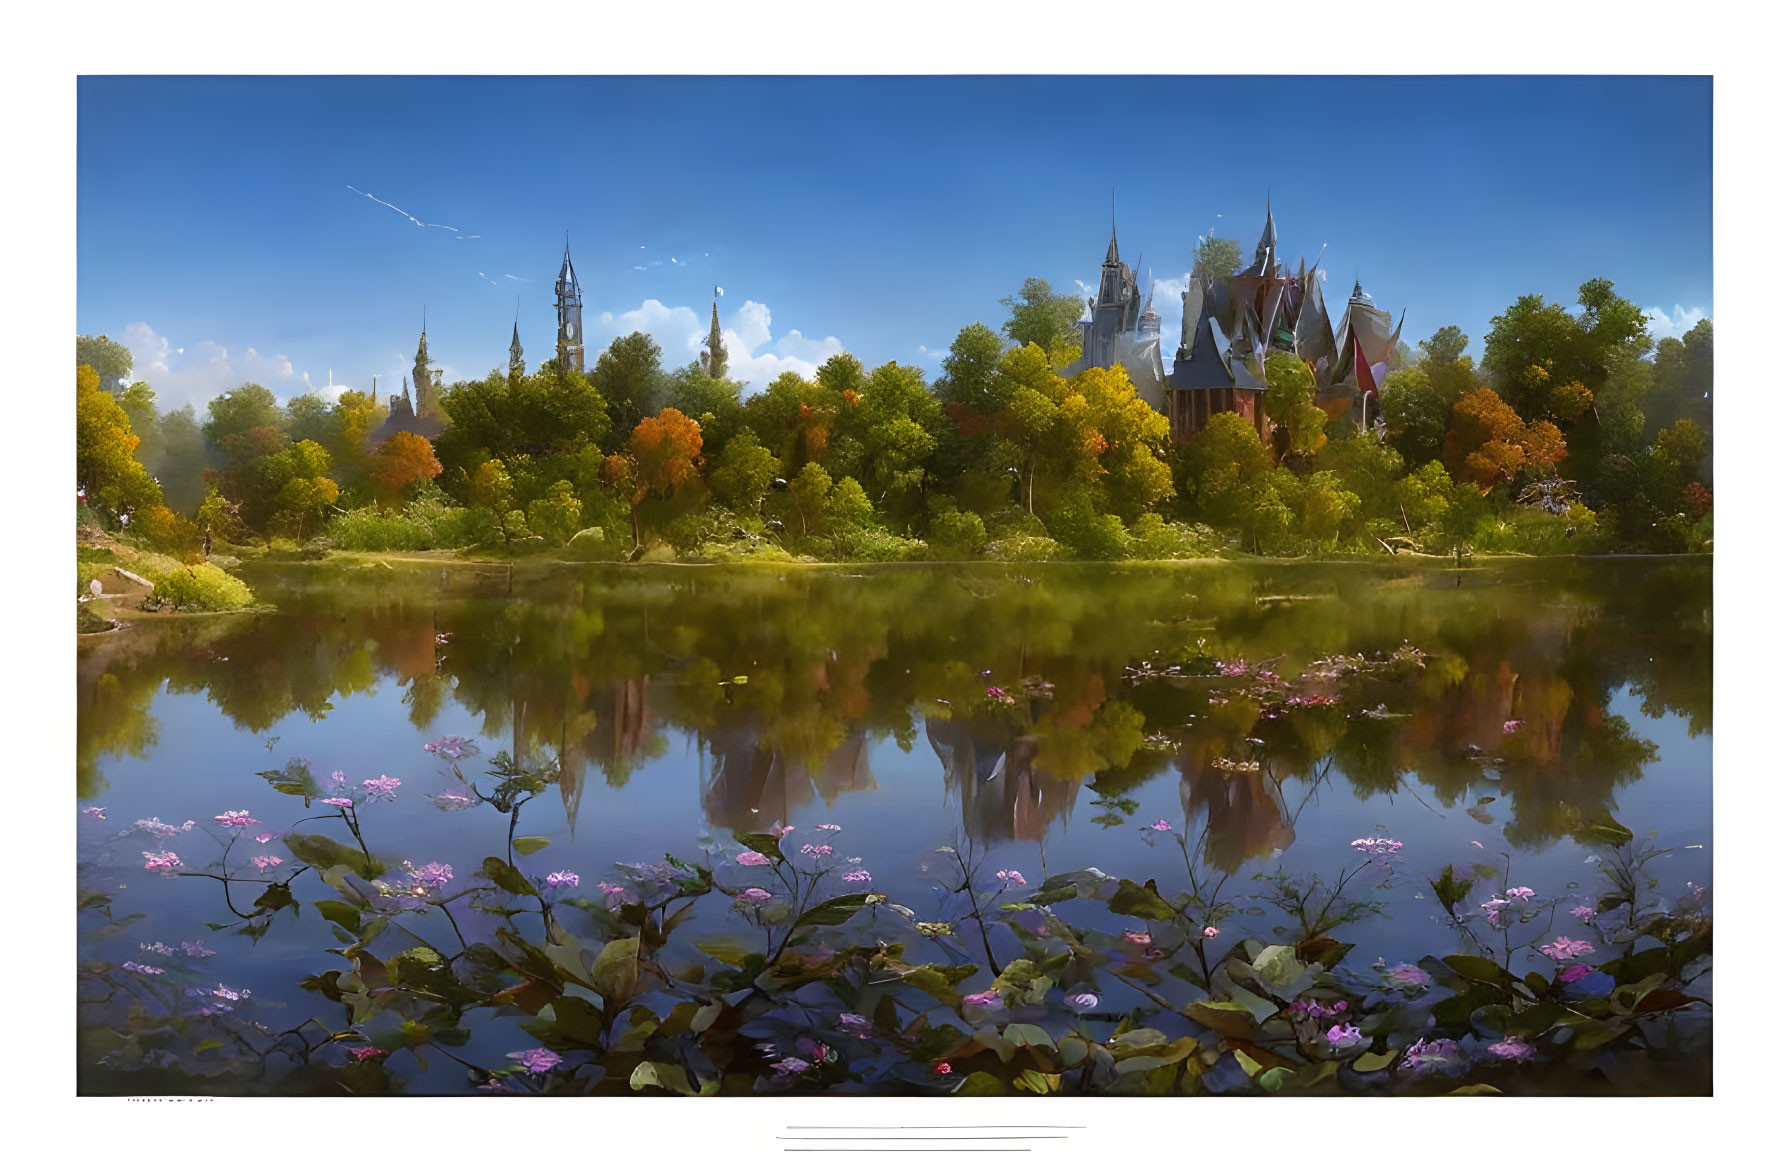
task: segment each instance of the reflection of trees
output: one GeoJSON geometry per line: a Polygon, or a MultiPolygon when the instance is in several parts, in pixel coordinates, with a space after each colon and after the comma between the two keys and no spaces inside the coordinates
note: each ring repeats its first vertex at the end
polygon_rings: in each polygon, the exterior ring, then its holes
{"type": "Polygon", "coordinates": [[[802,803],[873,786],[868,751],[887,737],[910,751],[923,730],[962,806],[965,830],[979,841],[1042,838],[1091,779],[1108,822],[1122,817],[1123,792],[1157,772],[1177,746],[1186,814],[1209,821],[1214,865],[1231,866],[1271,850],[1290,834],[1274,780],[1342,776],[1361,795],[1421,784],[1448,805],[1496,792],[1506,805],[1491,807],[1515,843],[1539,844],[1611,813],[1620,790],[1641,775],[1655,750],[1609,710],[1633,686],[1649,714],[1679,714],[1694,733],[1711,723],[1707,564],[1526,562],[1495,570],[1390,579],[1376,566],[1205,566],[1166,571],[1056,566],[895,571],[858,575],[751,568],[518,568],[513,577],[474,567],[425,573],[309,570],[299,589],[257,581],[279,614],[147,624],[82,643],[77,786],[94,793],[104,756],[146,752],[156,737],[147,708],[159,688],[202,693],[239,729],[261,731],[293,711],[321,718],[338,699],[395,683],[417,728],[435,730],[449,698],[475,715],[479,735],[520,757],[557,760],[568,817],[575,820],[589,773],[616,787],[666,750],[666,730],[690,730],[712,755],[702,803],[712,823],[737,828],[767,826],[802,803]],[[1430,655],[1424,671],[1373,672],[1324,683],[1342,703],[1266,716],[1256,702],[1212,695],[1226,683],[1209,677],[1128,684],[1125,666],[1211,657],[1269,660],[1290,680],[1318,657],[1391,650],[1407,640],[1430,655]],[[1212,768],[1217,758],[1260,761],[1260,775],[1212,768]]]}

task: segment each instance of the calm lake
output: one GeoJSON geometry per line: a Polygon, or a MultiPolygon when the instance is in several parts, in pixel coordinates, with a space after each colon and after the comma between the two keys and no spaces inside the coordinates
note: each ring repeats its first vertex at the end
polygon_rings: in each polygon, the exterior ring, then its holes
{"type": "MultiPolygon", "coordinates": [[[[1486,561],[1463,570],[1403,564],[813,568],[415,564],[366,569],[261,563],[243,571],[271,613],[146,621],[80,642],[77,800],[83,1090],[96,1093],[584,1090],[823,1090],[874,1090],[957,1090],[966,1072],[995,1073],[1005,1091],[1024,1059],[925,1034],[947,1020],[961,1039],[990,1017],[978,1003],[908,1030],[918,1006],[843,993],[841,969],[712,1046],[673,1007],[734,1005],[741,948],[779,958],[777,920],[740,891],[781,891],[740,858],[770,841],[832,868],[814,899],[881,893],[879,908],[787,946],[813,964],[901,930],[909,962],[980,966],[948,1003],[1025,954],[1025,924],[980,924],[965,906],[1020,901],[1046,878],[1092,869],[1174,895],[1197,883],[1221,888],[1179,931],[1148,907],[1072,898],[1105,961],[1062,975],[1031,1017],[1056,1039],[1066,1030],[1170,1029],[1163,1006],[1208,997],[1294,1023],[1255,1049],[1200,1036],[1152,1074],[1119,1064],[1112,1091],[1233,1090],[1231,1067],[1275,1090],[1275,1047],[1344,1091],[1402,1087],[1421,1064],[1374,1071],[1343,1043],[1315,1042],[1277,986],[1222,997],[1210,968],[1233,945],[1333,939],[1354,946],[1336,969],[1350,1019],[1396,1059],[1432,1028],[1386,1026],[1362,984],[1386,968],[1470,951],[1430,884],[1447,867],[1477,884],[1460,905],[1497,965],[1554,986],[1555,1018],[1488,1021],[1478,998],[1458,1029],[1544,1051],[1458,1076],[1515,1090],[1706,1091],[1707,976],[1627,1034],[1615,1059],[1577,1060],[1608,1041],[1586,1033],[1542,940],[1588,936],[1591,966],[1647,948],[1568,913],[1610,886],[1601,868],[1623,852],[1673,847],[1645,864],[1655,901],[1706,888],[1711,879],[1712,575],[1708,560],[1486,561]],[[1305,923],[1274,893],[1375,863],[1348,895],[1379,904],[1335,926],[1305,923]],[[676,921],[630,918],[652,888],[697,893],[696,864],[721,887],[676,921]],[[631,930],[648,940],[624,997],[603,982],[603,943],[631,930]],[[423,906],[473,881],[521,898],[522,913],[475,895],[443,911],[423,906]],[[1693,1058],[1633,1084],[1637,1055],[1693,1058]],[[572,1016],[606,1006],[580,1053],[572,1016]],[[982,887],[960,884],[939,861],[973,861],[982,887]],[[1397,842],[1386,861],[1355,841],[1397,842]]],[[[1056,1041],[1038,1079],[1101,1067],[1093,1051],[1056,1041]]],[[[1009,990],[1001,1016],[1032,1004],[1009,990]]],[[[1437,994],[1455,975],[1430,963],[1437,994]]]]}

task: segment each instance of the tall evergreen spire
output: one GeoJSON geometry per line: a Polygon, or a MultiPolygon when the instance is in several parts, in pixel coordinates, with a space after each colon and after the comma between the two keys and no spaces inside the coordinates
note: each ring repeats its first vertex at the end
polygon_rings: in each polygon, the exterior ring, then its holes
{"type": "Polygon", "coordinates": [[[718,316],[718,300],[712,303],[710,330],[706,346],[701,355],[704,368],[710,377],[718,379],[724,377],[726,366],[727,353],[723,341],[718,316]]]}
{"type": "Polygon", "coordinates": [[[512,340],[509,353],[509,364],[511,373],[518,376],[524,373],[525,369],[522,346],[519,339],[519,305],[518,307],[517,318],[513,325],[512,340]]]}

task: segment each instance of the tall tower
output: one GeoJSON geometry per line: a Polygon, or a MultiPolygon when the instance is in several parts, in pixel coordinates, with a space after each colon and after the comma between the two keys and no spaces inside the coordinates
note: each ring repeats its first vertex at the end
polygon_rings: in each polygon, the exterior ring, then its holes
{"type": "Polygon", "coordinates": [[[434,372],[430,366],[430,360],[427,348],[426,313],[425,309],[423,330],[419,337],[419,342],[412,373],[416,394],[416,412],[419,416],[431,414],[436,407],[435,390],[433,386],[434,372]]]}
{"type": "Polygon", "coordinates": [[[556,354],[563,369],[584,372],[584,352],[582,343],[581,294],[570,257],[568,236],[566,249],[555,287],[558,328],[556,354]]]}
{"type": "Polygon", "coordinates": [[[718,317],[718,301],[712,303],[711,324],[707,345],[701,355],[704,369],[711,378],[719,379],[725,376],[727,353],[722,338],[718,317]]]}
{"type": "Polygon", "coordinates": [[[509,369],[512,376],[519,377],[525,373],[525,367],[522,348],[519,338],[519,304],[517,317],[513,327],[512,340],[509,353],[509,369]]]}

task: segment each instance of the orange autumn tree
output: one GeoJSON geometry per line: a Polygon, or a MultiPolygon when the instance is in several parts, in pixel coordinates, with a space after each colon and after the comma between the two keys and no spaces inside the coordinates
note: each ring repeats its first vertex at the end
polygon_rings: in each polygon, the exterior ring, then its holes
{"type": "Polygon", "coordinates": [[[1484,494],[1526,471],[1538,472],[1550,469],[1566,456],[1566,445],[1560,430],[1549,421],[1526,421],[1491,389],[1481,388],[1462,396],[1455,404],[1443,447],[1443,462],[1456,480],[1473,482],[1484,494]]]}
{"type": "Polygon", "coordinates": [[[375,450],[370,476],[377,486],[382,503],[388,506],[400,502],[417,485],[432,480],[444,470],[427,438],[402,430],[388,438],[375,450]]]}
{"type": "Polygon", "coordinates": [[[626,454],[616,454],[605,460],[605,476],[629,500],[631,521],[636,550],[641,546],[638,506],[652,492],[664,498],[697,478],[701,462],[702,434],[699,424],[675,408],[668,407],[640,421],[629,437],[626,454]]]}

